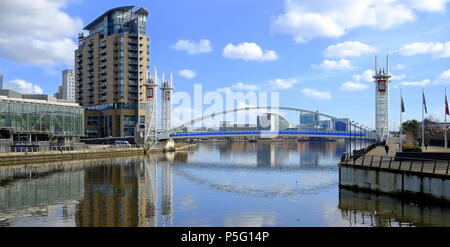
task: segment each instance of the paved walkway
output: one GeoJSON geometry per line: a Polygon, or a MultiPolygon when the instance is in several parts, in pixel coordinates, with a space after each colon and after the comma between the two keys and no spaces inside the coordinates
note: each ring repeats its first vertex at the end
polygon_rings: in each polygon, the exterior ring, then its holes
{"type": "MultiPolygon", "coordinates": [[[[395,157],[396,152],[399,152],[399,144],[400,140],[399,137],[389,137],[388,139],[389,151],[387,155],[386,154],[384,146],[378,146],[366,154],[369,154],[367,155],[382,156],[386,156],[395,157]]],[[[450,152],[450,148],[445,149],[444,147],[436,146],[428,146],[428,148],[427,149],[423,148],[422,152],[450,152]]]]}
{"type": "Polygon", "coordinates": [[[395,157],[396,152],[400,151],[399,150],[399,137],[389,137],[387,143],[389,147],[389,151],[387,155],[386,156],[385,148],[384,146],[378,146],[376,147],[372,150],[367,153],[367,155],[381,156],[385,156],[395,157]]]}

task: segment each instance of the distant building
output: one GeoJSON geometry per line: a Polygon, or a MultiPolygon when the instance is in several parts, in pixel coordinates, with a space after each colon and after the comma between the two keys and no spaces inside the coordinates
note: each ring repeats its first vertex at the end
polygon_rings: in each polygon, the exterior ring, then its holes
{"type": "Polygon", "coordinates": [[[0,74],[0,89],[3,89],[3,81],[4,79],[3,74],[0,74]]]}
{"type": "Polygon", "coordinates": [[[0,147],[6,148],[11,147],[20,146],[20,148],[29,147],[37,147],[43,149],[53,146],[73,146],[77,144],[80,137],[84,135],[84,125],[83,127],[84,112],[83,108],[74,102],[60,101],[51,96],[43,94],[23,94],[10,90],[0,90],[0,130],[0,147]]]}
{"type": "Polygon", "coordinates": [[[319,118],[318,114],[305,113],[301,113],[300,116],[300,125],[303,126],[314,126],[318,124],[319,118]]]}
{"type": "Polygon", "coordinates": [[[66,100],[75,102],[75,75],[73,70],[71,69],[67,69],[62,72],[62,85],[59,91],[61,99],[65,99],[66,100]]]}
{"type": "Polygon", "coordinates": [[[289,128],[289,123],[286,119],[279,115],[274,113],[263,113],[265,114],[258,115],[257,118],[257,129],[260,130],[265,130],[276,131],[285,130],[289,128]]]}

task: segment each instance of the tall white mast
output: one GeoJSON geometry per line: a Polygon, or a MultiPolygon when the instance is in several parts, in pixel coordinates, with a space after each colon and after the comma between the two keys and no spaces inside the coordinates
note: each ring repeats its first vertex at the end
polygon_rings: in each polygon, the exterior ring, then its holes
{"type": "Polygon", "coordinates": [[[157,141],[157,128],[156,124],[157,122],[157,94],[158,80],[156,66],[154,69],[154,77],[152,77],[147,81],[146,100],[146,106],[145,129],[145,137],[144,142],[148,142],[157,141]]]}

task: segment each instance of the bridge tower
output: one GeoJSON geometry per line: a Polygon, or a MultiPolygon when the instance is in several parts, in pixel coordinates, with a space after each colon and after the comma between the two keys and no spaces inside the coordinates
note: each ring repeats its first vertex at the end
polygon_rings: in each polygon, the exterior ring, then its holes
{"type": "Polygon", "coordinates": [[[162,75],[162,84],[161,88],[162,94],[162,103],[161,116],[162,124],[161,129],[162,133],[166,133],[171,127],[172,102],[172,92],[173,88],[172,73],[170,75],[170,81],[165,81],[164,78],[164,72],[162,75]]]}
{"type": "Polygon", "coordinates": [[[144,143],[157,141],[157,125],[156,127],[157,119],[157,93],[158,81],[156,67],[154,70],[154,77],[152,77],[147,81],[146,88],[146,106],[145,129],[145,136],[144,143]]]}
{"type": "Polygon", "coordinates": [[[389,121],[388,117],[389,109],[389,84],[391,76],[389,73],[389,58],[386,54],[386,68],[384,69],[378,68],[377,59],[375,55],[375,73],[373,76],[375,83],[375,104],[376,108],[375,115],[375,126],[376,132],[381,141],[386,140],[389,133],[388,127],[389,121]]]}

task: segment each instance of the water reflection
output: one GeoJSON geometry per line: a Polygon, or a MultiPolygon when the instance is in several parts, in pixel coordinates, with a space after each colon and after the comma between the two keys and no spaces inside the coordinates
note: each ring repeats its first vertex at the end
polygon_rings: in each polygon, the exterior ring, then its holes
{"type": "Polygon", "coordinates": [[[361,192],[357,192],[345,189],[339,189],[339,208],[342,214],[342,218],[346,220],[349,226],[371,226],[382,227],[405,226],[450,226],[450,208],[448,204],[430,204],[429,202],[425,204],[412,201],[399,199],[391,196],[361,192]]]}
{"type": "Polygon", "coordinates": [[[352,226],[449,225],[448,208],[440,207],[419,207],[387,198],[338,190],[337,163],[348,145],[344,142],[322,142],[202,143],[195,151],[159,154],[143,157],[132,157],[45,163],[28,165],[6,166],[0,167],[0,225],[5,226],[281,226],[352,226]]]}

